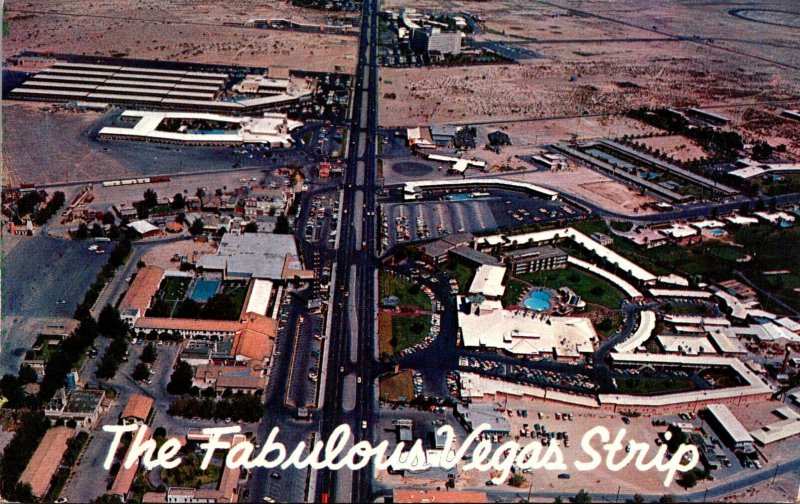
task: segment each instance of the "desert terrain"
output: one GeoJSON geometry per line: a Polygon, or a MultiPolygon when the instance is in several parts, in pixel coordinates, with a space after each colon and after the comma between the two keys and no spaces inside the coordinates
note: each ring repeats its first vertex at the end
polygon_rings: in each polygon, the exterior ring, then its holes
{"type": "Polygon", "coordinates": [[[324,12],[297,8],[286,2],[260,3],[256,9],[251,2],[175,1],[162,2],[151,0],[133,3],[120,0],[110,0],[88,4],[75,1],[59,2],[57,10],[50,2],[37,0],[24,2],[6,2],[9,35],[4,37],[3,52],[4,59],[22,50],[181,61],[201,63],[268,67],[277,65],[299,70],[352,72],[355,67],[357,37],[225,26],[225,23],[243,23],[252,18],[286,18],[301,22],[325,23],[327,18],[324,12]]]}
{"type": "MultiPolygon", "coordinates": [[[[479,40],[505,40],[541,54],[542,59],[523,60],[518,64],[439,68],[383,69],[381,124],[392,126],[514,119],[618,112],[628,108],[644,106],[702,106],[796,99],[800,87],[799,28],[792,25],[794,19],[787,14],[785,25],[768,25],[729,13],[731,5],[716,3],[694,3],[672,7],[661,3],[645,6],[631,0],[616,2],[522,2],[515,0],[477,3],[457,1],[441,2],[388,0],[386,8],[413,7],[427,11],[450,12],[468,11],[482,16],[486,32],[475,36],[479,40]]],[[[763,9],[790,9],[791,2],[771,1],[763,9]]],[[[762,11],[747,12],[749,16],[764,15],[762,11]]],[[[781,16],[772,11],[772,21],[781,16]]]]}

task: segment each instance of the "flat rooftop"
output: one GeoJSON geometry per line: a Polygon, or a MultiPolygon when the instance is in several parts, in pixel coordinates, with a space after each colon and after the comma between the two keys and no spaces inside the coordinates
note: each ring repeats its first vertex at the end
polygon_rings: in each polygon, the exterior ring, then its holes
{"type": "Polygon", "coordinates": [[[198,267],[209,270],[224,270],[227,275],[262,279],[279,280],[283,278],[284,266],[287,254],[296,258],[298,254],[296,243],[293,235],[254,233],[247,233],[240,235],[227,234],[223,236],[216,254],[202,256],[198,261],[198,267]]]}

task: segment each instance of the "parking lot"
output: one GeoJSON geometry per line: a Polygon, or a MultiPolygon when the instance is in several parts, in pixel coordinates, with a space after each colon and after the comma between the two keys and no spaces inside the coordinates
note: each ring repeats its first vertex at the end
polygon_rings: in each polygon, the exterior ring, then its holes
{"type": "Polygon", "coordinates": [[[320,314],[305,314],[302,318],[298,328],[292,357],[291,376],[287,393],[287,405],[294,407],[309,407],[316,406],[316,396],[320,377],[321,357],[323,349],[323,340],[322,342],[324,320],[320,314]]]}
{"type": "Polygon", "coordinates": [[[27,349],[33,344],[37,334],[20,330],[33,319],[52,317],[70,317],[101,269],[108,259],[108,254],[98,254],[89,250],[86,242],[63,240],[41,234],[21,240],[2,258],[2,308],[3,330],[0,341],[0,373],[16,373],[27,349]]]}
{"type": "Polygon", "coordinates": [[[382,204],[382,232],[384,237],[383,246],[388,249],[399,243],[436,238],[454,233],[483,231],[505,227],[532,225],[558,220],[572,219],[582,215],[581,211],[567,204],[537,199],[517,192],[497,190],[487,192],[457,193],[434,192],[426,193],[424,201],[404,202],[391,202],[382,204]]]}
{"type": "MultiPolygon", "coordinates": [[[[621,429],[626,430],[622,445],[631,440],[650,443],[650,451],[645,460],[649,460],[656,449],[655,438],[667,428],[663,426],[653,426],[650,418],[640,417],[622,421],[624,415],[550,402],[536,402],[502,397],[492,401],[485,399],[476,402],[490,403],[509,420],[511,431],[510,436],[523,446],[536,439],[544,443],[545,438],[549,438],[548,443],[555,442],[560,446],[568,469],[558,472],[569,476],[559,477],[555,474],[533,472],[524,474],[527,480],[534,483],[534,492],[562,492],[566,495],[573,495],[581,489],[586,489],[593,493],[616,493],[620,486],[628,493],[674,493],[678,495],[684,492],[674,481],[668,489],[663,486],[663,474],[653,470],[640,473],[631,463],[617,472],[608,471],[604,463],[592,472],[577,472],[574,467],[574,461],[585,461],[589,458],[581,447],[582,436],[589,430],[601,425],[608,429],[613,439],[621,429]],[[551,434],[536,434],[537,423],[540,431],[551,434]],[[528,416],[519,415],[524,411],[528,416]],[[563,440],[565,432],[568,440],[563,440]]],[[[472,472],[460,475],[459,483],[466,488],[486,488],[487,473],[472,472]]],[[[592,446],[599,451],[602,443],[595,438],[592,446]]],[[[504,438],[495,443],[495,447],[510,439],[504,438]]],[[[511,489],[510,485],[504,484],[500,488],[511,489]]],[[[624,454],[618,454],[616,460],[621,459],[624,454]]]]}
{"type": "Polygon", "coordinates": [[[306,242],[317,243],[323,247],[332,248],[335,243],[339,216],[338,213],[338,199],[329,195],[322,194],[313,196],[304,229],[304,238],[306,242]]]}

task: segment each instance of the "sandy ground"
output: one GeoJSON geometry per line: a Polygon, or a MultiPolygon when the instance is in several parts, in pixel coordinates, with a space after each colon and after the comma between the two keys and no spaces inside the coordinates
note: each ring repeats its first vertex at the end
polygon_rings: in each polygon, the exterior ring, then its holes
{"type": "MultiPolygon", "coordinates": [[[[382,99],[381,123],[388,126],[477,121],[612,112],[640,106],[688,106],[762,101],[797,97],[800,86],[800,53],[795,28],[767,25],[730,16],[728,4],[695,2],[675,4],[654,1],[644,6],[635,0],[570,2],[557,0],[554,5],[508,0],[489,2],[390,0],[387,6],[404,6],[437,11],[471,11],[483,15],[488,32],[477,38],[516,38],[523,46],[544,56],[542,60],[524,60],[522,64],[452,68],[384,69],[381,95],[395,92],[397,99],[382,99]],[[568,9],[587,11],[582,16],[568,9]],[[675,37],[700,37],[692,41],[675,37]]],[[[789,8],[793,2],[773,0],[765,3],[764,8],[789,8]]]]}
{"type": "Polygon", "coordinates": [[[603,208],[608,211],[631,215],[645,215],[653,211],[641,208],[644,204],[656,201],[649,197],[643,196],[636,190],[632,189],[601,174],[584,167],[575,166],[568,169],[554,172],[548,171],[519,173],[508,177],[509,179],[542,184],[555,190],[587,200],[603,208]]]}
{"type": "Polygon", "coordinates": [[[240,0],[235,2],[187,1],[157,2],[153,0],[132,3],[121,0],[110,0],[90,5],[88,12],[83,2],[60,2],[57,10],[47,1],[7,2],[8,8],[65,13],[81,13],[81,15],[23,13],[11,10],[8,15],[10,34],[3,41],[3,58],[24,50],[181,61],[204,63],[261,66],[278,65],[300,70],[353,72],[358,38],[271,30],[259,30],[225,26],[223,22],[243,22],[252,17],[288,17],[301,21],[319,20],[320,13],[295,8],[282,2],[271,4],[264,8],[253,9],[251,3],[240,0]]]}
{"type": "Polygon", "coordinates": [[[141,259],[148,265],[160,267],[169,270],[178,270],[180,263],[170,261],[175,254],[188,256],[190,260],[196,260],[201,255],[215,253],[215,248],[213,244],[209,243],[196,242],[192,240],[185,240],[183,241],[173,242],[160,245],[147,252],[141,259]]]}
{"type": "MultiPolygon", "coordinates": [[[[509,157],[529,155],[538,147],[566,140],[582,141],[629,135],[643,135],[660,131],[648,125],[626,117],[617,115],[609,116],[529,121],[481,125],[476,128],[476,149],[467,151],[466,157],[477,157],[494,164],[504,164],[509,157]],[[498,155],[484,148],[488,141],[488,134],[498,130],[508,133],[512,145],[503,147],[498,155]]],[[[511,164],[517,166],[516,161],[511,164]]]]}
{"type": "Polygon", "coordinates": [[[486,32],[482,38],[497,40],[511,40],[522,37],[541,39],[566,39],[578,36],[585,38],[634,37],[651,36],[648,32],[632,27],[608,23],[598,19],[584,18],[552,6],[516,0],[504,0],[489,2],[456,1],[448,0],[388,0],[383,3],[385,8],[397,10],[400,6],[413,7],[422,11],[449,12],[467,11],[481,16],[485,21],[486,32]]]}
{"type": "Polygon", "coordinates": [[[659,150],[679,161],[686,161],[694,159],[702,159],[707,156],[704,150],[698,145],[689,139],[681,136],[661,136],[649,138],[639,138],[634,141],[642,143],[648,147],[659,150]]]}
{"type": "Polygon", "coordinates": [[[562,44],[541,48],[550,61],[530,60],[520,65],[494,65],[446,68],[382,69],[381,97],[394,92],[396,99],[381,98],[380,125],[396,126],[514,119],[619,112],[642,106],[689,106],[760,101],[796,97],[797,88],[779,81],[760,64],[748,65],[746,72],[733,71],[723,59],[716,60],[709,50],[684,42],[630,44],[562,44]]]}
{"type": "MultiPolygon", "coordinates": [[[[585,432],[594,427],[602,425],[608,428],[613,437],[623,428],[627,431],[623,443],[631,439],[641,442],[649,442],[655,448],[653,441],[662,427],[652,427],[649,417],[633,418],[628,426],[621,421],[621,415],[584,408],[570,407],[560,404],[508,399],[508,403],[503,400],[496,405],[511,410],[515,414],[507,416],[511,424],[512,434],[517,435],[526,422],[530,431],[536,423],[544,425],[550,432],[568,432],[571,447],[560,446],[568,469],[561,471],[571,474],[570,480],[557,479],[555,474],[544,472],[524,475],[529,481],[533,480],[534,490],[543,492],[562,491],[568,494],[573,494],[584,488],[593,493],[615,493],[620,486],[623,492],[658,493],[670,491],[676,494],[684,492],[674,483],[667,490],[663,485],[663,475],[655,471],[639,472],[632,464],[617,472],[609,471],[603,463],[596,471],[579,473],[574,467],[574,462],[589,460],[581,447],[581,439],[585,432]],[[555,412],[572,412],[573,421],[555,420],[555,412]],[[528,409],[528,418],[521,418],[515,413],[519,409],[528,409]],[[543,419],[537,418],[539,410],[545,415],[543,419]]],[[[487,474],[472,472],[468,474],[462,473],[458,484],[468,487],[484,486],[487,474]]],[[[524,445],[531,441],[529,437],[517,440],[524,445]]],[[[596,449],[601,444],[596,441],[592,444],[596,449]]]]}
{"type": "Polygon", "coordinates": [[[45,183],[69,180],[89,180],[97,178],[100,173],[107,178],[122,177],[132,173],[116,160],[97,149],[89,148],[86,143],[87,131],[102,114],[91,112],[85,113],[49,112],[50,106],[42,103],[22,102],[3,102],[4,131],[3,140],[3,157],[11,183],[45,183]]]}
{"type": "MultiPolygon", "coordinates": [[[[490,2],[475,2],[464,0],[385,0],[384,7],[396,9],[401,6],[415,8],[425,11],[450,12],[468,11],[483,16],[487,32],[482,38],[514,40],[533,39],[537,41],[587,39],[618,39],[622,42],[631,38],[700,37],[713,48],[718,56],[732,61],[731,57],[751,59],[756,56],[796,66],[800,64],[797,39],[797,16],[766,11],[771,10],[796,12],[796,3],[791,0],[764,0],[756,6],[723,2],[642,2],[638,0],[552,0],[548,2],[529,2],[521,0],[498,0],[490,2]],[[737,7],[751,7],[757,12],[749,13],[750,20],[734,16],[728,11],[737,7]],[[751,19],[767,21],[777,24],[757,23],[751,19]]],[[[536,51],[537,45],[532,43],[531,48],[536,51]]]]}
{"type": "Polygon", "coordinates": [[[790,159],[800,159],[800,121],[794,120],[781,115],[781,111],[785,108],[798,109],[799,102],[786,107],[766,106],[740,107],[730,108],[722,107],[714,110],[714,112],[730,119],[732,127],[741,133],[748,142],[752,142],[756,140],[764,140],[775,146],[782,144],[787,146],[790,159]]]}

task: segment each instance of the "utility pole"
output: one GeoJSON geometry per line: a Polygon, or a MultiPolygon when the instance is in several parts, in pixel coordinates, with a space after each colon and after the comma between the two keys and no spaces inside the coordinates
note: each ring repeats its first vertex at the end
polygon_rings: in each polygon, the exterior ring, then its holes
{"type": "Polygon", "coordinates": [[[527,503],[530,503],[532,494],[533,482],[531,481],[529,485],[529,490],[527,499],[527,503]]]}

